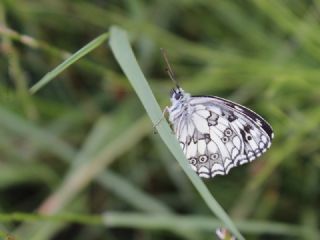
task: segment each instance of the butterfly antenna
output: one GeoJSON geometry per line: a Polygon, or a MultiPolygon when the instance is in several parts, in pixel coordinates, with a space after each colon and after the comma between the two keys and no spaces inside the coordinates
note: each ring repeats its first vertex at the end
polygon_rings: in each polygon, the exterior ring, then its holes
{"type": "Polygon", "coordinates": [[[167,66],[166,71],[169,76],[171,79],[175,84],[177,88],[180,88],[179,84],[175,77],[175,75],[172,69],[167,56],[166,51],[162,48],[160,48],[161,51],[164,59],[167,66]]]}

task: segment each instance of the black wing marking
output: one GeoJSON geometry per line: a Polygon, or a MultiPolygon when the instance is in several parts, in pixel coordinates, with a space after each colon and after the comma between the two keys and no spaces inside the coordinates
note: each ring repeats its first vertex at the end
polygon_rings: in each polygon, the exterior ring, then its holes
{"type": "MultiPolygon", "coordinates": [[[[213,99],[216,103],[216,104],[222,106],[220,107],[226,106],[230,108],[230,110],[236,111],[237,113],[242,115],[247,118],[251,119],[256,126],[257,124],[259,128],[260,127],[266,132],[270,139],[273,139],[274,135],[273,130],[270,124],[258,114],[246,107],[239,104],[226,99],[214,96],[191,96],[194,98],[209,98],[213,99]]],[[[232,114],[228,117],[232,118],[232,114]]],[[[229,119],[229,121],[231,120],[233,119],[229,119]]]]}

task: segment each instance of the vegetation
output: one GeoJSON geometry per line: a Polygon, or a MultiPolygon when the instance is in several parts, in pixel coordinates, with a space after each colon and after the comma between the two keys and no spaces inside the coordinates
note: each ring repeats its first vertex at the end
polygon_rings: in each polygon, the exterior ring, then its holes
{"type": "Polygon", "coordinates": [[[223,224],[240,238],[251,239],[317,239],[319,235],[320,205],[319,175],[320,161],[319,147],[320,137],[320,84],[318,67],[320,63],[320,1],[212,1],[208,0],[194,1],[90,1],[2,0],[0,6],[0,239],[216,239],[215,230],[223,224]],[[159,126],[157,135],[152,127],[161,114],[160,109],[169,104],[168,93],[173,86],[165,72],[160,50],[161,46],[166,49],[180,83],[185,90],[195,95],[215,95],[230,99],[250,107],[267,119],[274,127],[275,139],[271,148],[265,155],[255,162],[232,170],[227,176],[201,181],[189,170],[164,120],[159,126]],[[127,31],[138,62],[147,80],[137,71],[133,73],[135,60],[130,58],[131,50],[124,48],[119,39],[114,37],[115,25],[127,31]],[[153,101],[153,93],[159,102],[160,108],[153,101]],[[117,57],[116,51],[120,51],[122,58],[117,57]]]}

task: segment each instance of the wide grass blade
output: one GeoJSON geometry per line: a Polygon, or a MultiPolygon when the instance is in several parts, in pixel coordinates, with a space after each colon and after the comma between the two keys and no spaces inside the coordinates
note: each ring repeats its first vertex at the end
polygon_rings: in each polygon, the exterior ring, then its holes
{"type": "Polygon", "coordinates": [[[34,85],[30,88],[30,93],[33,94],[47,84],[55,77],[63,71],[72,64],[74,63],[87,54],[99,46],[109,37],[109,33],[104,33],[90,42],[75,53],[69,57],[63,62],[56,67],[56,68],[49,72],[34,85]]]}
{"type": "Polygon", "coordinates": [[[160,124],[157,124],[162,117],[161,110],[143,74],[138,65],[128,40],[126,33],[121,29],[117,27],[112,27],[110,34],[110,45],[114,55],[120,66],[126,75],[146,110],[153,123],[156,127],[160,136],[163,140],[182,168],[204,200],[212,211],[238,239],[244,239],[233,222],[211,194],[203,182],[188,165],[184,155],[179,144],[166,121],[161,121],[160,124]]]}

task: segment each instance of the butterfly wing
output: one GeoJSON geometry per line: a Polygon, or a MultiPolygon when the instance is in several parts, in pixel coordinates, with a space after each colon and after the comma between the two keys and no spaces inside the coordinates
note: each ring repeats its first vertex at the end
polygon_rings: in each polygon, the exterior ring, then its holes
{"type": "Polygon", "coordinates": [[[207,178],[219,175],[226,175],[234,167],[253,161],[268,149],[271,145],[271,141],[273,137],[273,132],[271,127],[262,117],[245,107],[231,101],[216,97],[204,97],[192,97],[189,103],[189,108],[193,111],[186,117],[181,116],[175,120],[174,127],[177,137],[192,169],[196,171],[199,176],[207,178]]]}

